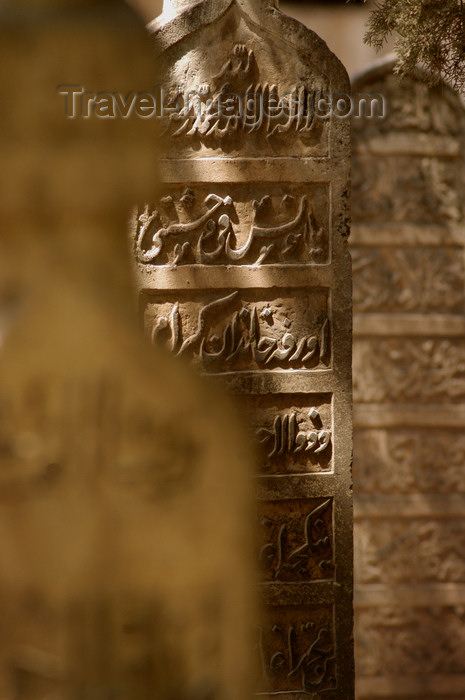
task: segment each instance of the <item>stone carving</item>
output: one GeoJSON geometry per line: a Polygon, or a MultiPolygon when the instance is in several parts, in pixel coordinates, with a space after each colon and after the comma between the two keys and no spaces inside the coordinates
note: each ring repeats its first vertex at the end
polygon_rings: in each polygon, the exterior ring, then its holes
{"type": "Polygon", "coordinates": [[[326,262],[328,255],[328,234],[324,227],[317,225],[307,195],[278,194],[273,197],[266,193],[259,199],[248,203],[243,222],[234,223],[238,218],[238,205],[242,215],[245,203],[235,203],[230,195],[223,196],[210,192],[199,204],[194,189],[186,188],[177,201],[169,194],[162,197],[156,208],[146,206],[142,212],[136,215],[134,249],[136,260],[143,264],[178,266],[188,264],[204,265],[219,264],[242,264],[259,265],[266,263],[326,262]]]}
{"type": "Polygon", "coordinates": [[[359,583],[405,583],[446,582],[465,583],[465,529],[461,520],[451,519],[429,519],[408,519],[392,520],[383,524],[382,528],[376,526],[373,520],[365,519],[357,524],[357,543],[360,572],[359,583]]]}
{"type": "Polygon", "coordinates": [[[354,353],[354,397],[359,406],[359,422],[354,441],[354,490],[358,494],[356,535],[358,606],[356,613],[356,641],[361,700],[382,694],[388,700],[401,693],[413,698],[442,698],[464,690],[455,674],[465,674],[462,650],[464,634],[463,606],[451,607],[445,603],[465,602],[463,595],[465,546],[461,499],[465,489],[463,475],[465,444],[460,418],[465,395],[465,349],[463,329],[465,277],[463,249],[464,208],[463,204],[465,112],[459,98],[445,83],[431,89],[416,74],[401,82],[393,74],[391,61],[368,70],[354,85],[354,92],[380,92],[388,103],[385,119],[354,119],[354,219],[357,242],[352,251],[354,262],[354,295],[356,311],[354,353]]]}
{"type": "Polygon", "coordinates": [[[463,465],[465,461],[465,436],[460,430],[399,428],[387,430],[357,430],[354,439],[354,477],[360,494],[395,494],[426,493],[444,494],[465,493],[465,482],[463,478],[463,465]]]}
{"type": "Polygon", "coordinates": [[[363,143],[372,135],[389,134],[400,132],[420,133],[427,134],[430,138],[437,135],[455,138],[461,133],[460,126],[460,121],[463,117],[456,95],[452,89],[443,83],[438,86],[430,87],[417,78],[399,81],[398,77],[384,69],[384,75],[369,77],[363,88],[371,93],[382,94],[388,106],[383,120],[363,119],[357,119],[352,123],[357,146],[363,147],[363,143]]]}
{"type": "Polygon", "coordinates": [[[330,395],[318,395],[292,394],[291,397],[279,393],[272,396],[260,397],[249,397],[245,403],[245,410],[248,420],[253,427],[257,446],[259,475],[301,474],[331,470],[333,452],[332,437],[332,411],[330,395]]]}
{"type": "Polygon", "coordinates": [[[415,248],[359,247],[355,246],[351,249],[353,261],[354,285],[354,308],[356,312],[371,312],[462,313],[465,307],[465,293],[463,281],[465,276],[463,258],[458,247],[438,248],[415,248]]]}
{"type": "Polygon", "coordinates": [[[256,695],[268,698],[353,699],[352,616],[352,516],[351,503],[350,260],[347,247],[349,228],[349,120],[318,114],[319,98],[351,94],[347,76],[340,64],[315,34],[282,14],[272,0],[201,0],[195,3],[171,1],[171,8],[152,24],[166,105],[164,149],[160,167],[164,187],[157,199],[137,209],[131,221],[131,237],[139,285],[141,319],[150,339],[193,365],[232,392],[247,423],[256,454],[256,487],[260,525],[257,559],[263,569],[257,592],[263,605],[259,628],[256,695]]]}
{"type": "Polygon", "coordinates": [[[450,606],[433,605],[429,607],[420,607],[412,610],[406,607],[382,606],[359,610],[356,633],[358,652],[357,656],[358,672],[363,676],[372,677],[395,676],[422,676],[426,683],[428,675],[465,674],[465,658],[463,652],[465,641],[465,608],[461,606],[454,607],[450,606]]]}
{"type": "Polygon", "coordinates": [[[262,533],[258,557],[264,580],[295,582],[334,578],[332,506],[331,499],[321,500],[278,501],[261,505],[260,526],[262,533]]]}
{"type": "Polygon", "coordinates": [[[322,91],[308,89],[304,83],[288,86],[260,81],[261,70],[257,63],[254,50],[248,48],[246,44],[236,43],[218,72],[213,74],[207,82],[180,85],[170,89],[164,111],[170,115],[165,121],[165,131],[173,138],[184,138],[203,141],[236,139],[243,135],[247,136],[256,133],[270,140],[280,136],[287,137],[291,131],[302,139],[318,127],[318,101],[323,95],[322,91]]]}
{"type": "Polygon", "coordinates": [[[357,352],[354,356],[354,396],[359,403],[387,402],[437,402],[443,404],[450,402],[465,400],[465,347],[450,339],[402,339],[382,338],[384,339],[357,340],[357,352]]]}
{"type": "MultiPolygon", "coordinates": [[[[330,337],[330,326],[327,314],[327,300],[325,292],[316,291],[310,296],[302,292],[294,298],[268,301],[258,301],[258,294],[235,291],[223,296],[216,296],[209,303],[196,305],[193,318],[191,309],[187,303],[155,304],[155,314],[151,323],[151,336],[154,343],[164,341],[172,352],[178,356],[187,356],[207,371],[226,371],[234,369],[273,368],[310,368],[329,365],[331,356],[330,337]]],[[[148,305],[147,314],[152,313],[148,305]]]]}
{"type": "Polygon", "coordinates": [[[331,446],[331,431],[320,429],[321,419],[317,409],[311,408],[306,417],[298,414],[295,410],[291,414],[277,415],[274,420],[272,428],[261,428],[256,431],[256,436],[261,444],[268,444],[272,450],[267,454],[267,458],[279,457],[285,452],[294,453],[303,452],[314,452],[316,456],[331,446]],[[308,417],[311,422],[306,424],[308,417]]]}
{"type": "Polygon", "coordinates": [[[353,185],[354,217],[358,220],[429,223],[454,223],[461,220],[463,208],[458,192],[461,185],[461,173],[459,164],[449,158],[416,157],[412,155],[385,155],[381,163],[378,156],[359,154],[353,172],[353,185]]]}
{"type": "Polygon", "coordinates": [[[336,689],[336,652],[334,644],[333,620],[331,606],[310,606],[303,609],[303,614],[297,616],[295,610],[286,607],[270,612],[271,622],[258,628],[258,653],[262,676],[258,684],[257,696],[265,696],[286,695],[290,697],[307,697],[316,700],[321,693],[336,689]]]}
{"type": "MultiPolygon", "coordinates": [[[[258,32],[243,8],[233,1],[225,0],[213,22],[197,27],[195,37],[201,46],[209,47],[201,57],[197,52],[192,35],[185,36],[183,48],[186,53],[182,56],[177,53],[179,46],[168,43],[160,57],[160,74],[163,79],[163,112],[165,116],[165,132],[170,142],[170,160],[190,153],[197,155],[237,155],[244,151],[255,157],[283,155],[291,152],[296,155],[327,155],[331,128],[330,120],[317,117],[319,97],[330,95],[332,85],[328,66],[312,56],[291,52],[293,60],[289,62],[289,43],[284,41],[281,35],[270,33],[262,26],[258,32]]],[[[167,24],[155,21],[152,26],[158,38],[167,24]]]]}

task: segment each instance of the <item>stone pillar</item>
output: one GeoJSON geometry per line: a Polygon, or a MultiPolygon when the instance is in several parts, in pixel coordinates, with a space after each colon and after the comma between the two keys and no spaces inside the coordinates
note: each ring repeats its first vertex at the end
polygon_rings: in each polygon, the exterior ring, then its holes
{"type": "Polygon", "coordinates": [[[165,101],[165,152],[160,165],[164,188],[159,198],[134,215],[132,233],[143,317],[148,335],[223,384],[236,396],[257,446],[257,475],[260,583],[263,616],[258,626],[255,692],[258,696],[348,698],[353,697],[352,612],[351,407],[351,268],[347,249],[349,184],[349,121],[329,112],[328,96],[350,94],[346,71],[320,38],[297,22],[280,14],[272,2],[203,1],[171,20],[162,17],[151,24],[159,54],[165,101]]]}
{"type": "Polygon", "coordinates": [[[444,700],[465,696],[465,541],[464,537],[465,485],[463,477],[465,446],[465,275],[464,262],[465,224],[463,203],[465,114],[458,96],[444,83],[431,89],[417,75],[401,81],[393,74],[394,63],[389,59],[365,71],[354,83],[354,91],[382,95],[386,105],[385,119],[354,119],[354,173],[352,254],[354,262],[354,389],[355,409],[354,474],[356,501],[356,593],[357,695],[360,700],[401,697],[444,700]]]}

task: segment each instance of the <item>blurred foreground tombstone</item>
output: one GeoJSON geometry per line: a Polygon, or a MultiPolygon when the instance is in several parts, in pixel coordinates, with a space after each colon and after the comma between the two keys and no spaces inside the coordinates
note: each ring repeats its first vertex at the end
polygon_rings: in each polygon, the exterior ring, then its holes
{"type": "Polygon", "coordinates": [[[160,352],[154,354],[138,333],[128,277],[126,222],[128,206],[156,190],[154,120],[66,117],[66,96],[56,90],[62,84],[97,93],[150,90],[154,84],[153,61],[144,31],[124,3],[31,3],[15,1],[0,10],[0,40],[2,164],[0,194],[0,694],[1,700],[243,700],[247,695],[246,679],[250,586],[248,563],[249,516],[247,492],[248,454],[234,415],[188,368],[160,352]]]}
{"type": "Polygon", "coordinates": [[[350,87],[345,69],[317,35],[278,11],[275,3],[267,0],[166,1],[162,16],[151,24],[163,78],[165,136],[161,175],[164,186],[133,218],[132,232],[145,326],[155,345],[168,346],[175,355],[188,358],[200,372],[209,374],[235,394],[258,443],[258,562],[261,568],[260,593],[263,614],[257,624],[256,692],[259,697],[350,699],[353,694],[352,607],[351,412],[351,272],[347,241],[349,231],[350,87]]]}

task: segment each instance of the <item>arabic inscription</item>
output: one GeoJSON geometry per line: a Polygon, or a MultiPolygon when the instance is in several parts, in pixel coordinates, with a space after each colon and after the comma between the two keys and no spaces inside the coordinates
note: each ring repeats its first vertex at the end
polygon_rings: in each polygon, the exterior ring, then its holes
{"type": "Polygon", "coordinates": [[[269,617],[270,622],[258,628],[258,642],[257,646],[262,674],[257,690],[257,696],[270,696],[287,694],[313,698],[318,693],[336,688],[336,652],[334,642],[334,626],[332,606],[316,605],[296,608],[284,607],[270,611],[269,617]]]}
{"type": "Polygon", "coordinates": [[[328,196],[325,185],[315,185],[307,188],[289,185],[285,187],[259,185],[255,187],[257,198],[249,200],[250,187],[218,185],[213,192],[201,187],[170,188],[154,206],[147,205],[140,211],[134,213],[132,223],[135,258],[140,264],[175,267],[182,265],[236,265],[241,264],[257,266],[264,264],[323,264],[329,261],[329,232],[328,196]]]}
{"type": "Polygon", "coordinates": [[[332,499],[306,499],[300,500],[275,501],[263,504],[260,518],[261,542],[258,558],[264,581],[271,581],[295,582],[332,579],[334,575],[332,505],[332,499]]]}
{"type": "Polygon", "coordinates": [[[253,290],[210,292],[211,301],[202,296],[202,301],[197,302],[193,300],[195,293],[188,296],[181,294],[176,302],[152,302],[149,294],[145,309],[146,322],[153,343],[164,343],[177,356],[188,358],[209,372],[233,371],[259,368],[270,369],[308,369],[329,367],[331,360],[331,337],[328,313],[328,291],[315,289],[310,292],[296,289],[294,296],[269,301],[263,298],[263,292],[253,290]]]}

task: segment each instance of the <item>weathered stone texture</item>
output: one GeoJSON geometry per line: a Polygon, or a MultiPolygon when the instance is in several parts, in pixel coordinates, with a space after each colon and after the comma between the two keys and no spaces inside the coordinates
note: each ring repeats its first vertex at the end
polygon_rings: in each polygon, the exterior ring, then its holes
{"type": "Polygon", "coordinates": [[[420,338],[409,337],[407,329],[404,337],[398,338],[388,337],[362,337],[357,342],[357,352],[354,356],[354,399],[359,403],[375,403],[412,404],[425,402],[438,404],[463,403],[465,399],[465,344],[455,338],[433,338],[428,334],[429,330],[425,325],[425,336],[420,338]]]}
{"type": "Polygon", "coordinates": [[[437,494],[465,494],[465,481],[463,477],[463,465],[465,461],[465,436],[459,431],[445,427],[429,429],[418,427],[406,428],[400,425],[398,428],[380,429],[367,429],[360,427],[354,434],[354,452],[357,457],[357,495],[365,495],[384,494],[388,495],[424,493],[437,494]]]}
{"type": "MultiPolygon", "coordinates": [[[[421,676],[423,681],[420,687],[427,692],[428,681],[423,677],[432,675],[465,674],[465,661],[463,653],[463,646],[465,642],[465,612],[463,607],[454,607],[435,605],[410,609],[400,607],[386,606],[360,611],[359,622],[360,634],[363,641],[360,651],[360,660],[359,671],[363,677],[396,677],[421,676]],[[420,638],[422,643],[418,644],[420,638]]],[[[445,687],[437,696],[442,697],[449,695],[445,687]]],[[[389,683],[384,687],[389,688],[389,683]]]]}
{"type": "Polygon", "coordinates": [[[393,247],[378,245],[374,247],[353,247],[353,270],[357,283],[354,287],[354,304],[360,313],[420,313],[460,314],[464,307],[465,292],[463,282],[464,276],[464,262],[460,246],[440,247],[393,247]]]}
{"type": "Polygon", "coordinates": [[[354,156],[353,228],[352,253],[354,261],[354,397],[355,401],[354,484],[356,499],[356,623],[357,697],[361,700],[380,698],[436,698],[443,700],[465,696],[465,668],[463,652],[463,607],[465,603],[464,478],[465,330],[464,211],[463,206],[465,117],[460,100],[445,84],[430,89],[417,76],[398,82],[389,62],[368,71],[354,82],[355,91],[383,94],[387,108],[385,119],[355,119],[353,124],[354,156]]]}
{"type": "Polygon", "coordinates": [[[0,15],[0,56],[2,163],[0,182],[0,613],[0,699],[5,700],[143,700],[245,698],[249,688],[251,577],[249,454],[234,412],[224,406],[224,400],[190,370],[161,350],[154,351],[136,328],[126,233],[127,212],[157,186],[154,123],[140,120],[67,119],[57,84],[80,81],[90,91],[148,89],[154,82],[154,61],[145,30],[122,0],[98,3],[16,2],[0,15]]]}
{"type": "Polygon", "coordinates": [[[261,697],[350,699],[353,695],[352,628],[352,557],[350,387],[351,328],[350,265],[347,249],[349,178],[349,122],[341,118],[319,119],[314,112],[320,95],[349,91],[345,70],[316,35],[278,12],[274,3],[262,1],[205,0],[172,19],[163,16],[152,23],[170,115],[165,119],[165,151],[161,163],[164,192],[132,217],[132,237],[143,320],[149,336],[227,387],[236,397],[256,443],[258,511],[257,559],[263,615],[258,625],[256,694],[261,697]],[[300,100],[301,109],[273,116],[263,111],[284,94],[300,100]],[[232,110],[218,114],[218,105],[228,97],[232,110]],[[195,93],[187,106],[186,93],[189,89],[195,93]]]}

